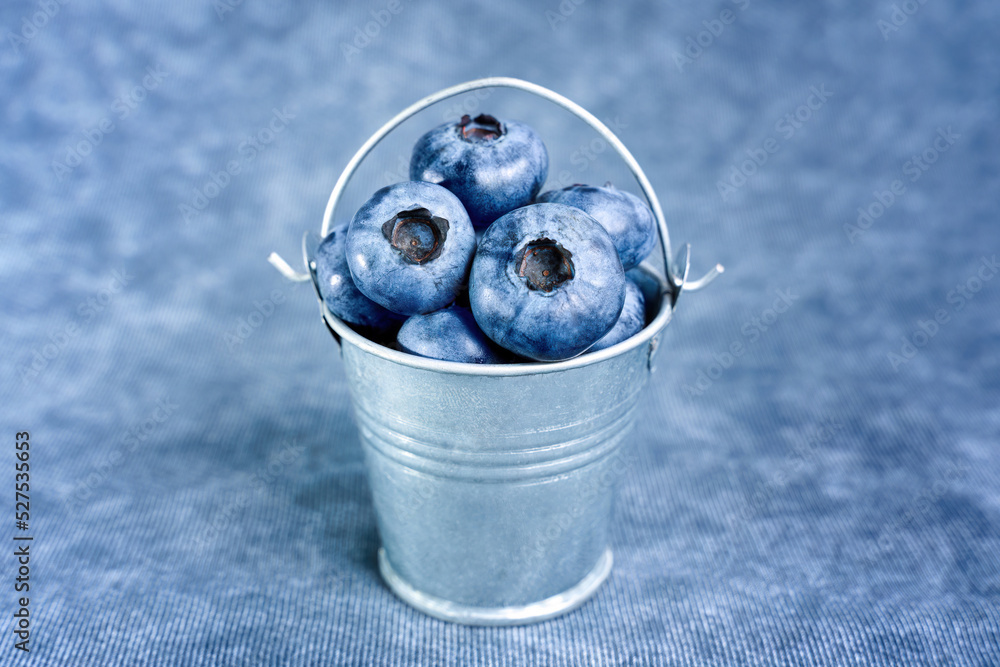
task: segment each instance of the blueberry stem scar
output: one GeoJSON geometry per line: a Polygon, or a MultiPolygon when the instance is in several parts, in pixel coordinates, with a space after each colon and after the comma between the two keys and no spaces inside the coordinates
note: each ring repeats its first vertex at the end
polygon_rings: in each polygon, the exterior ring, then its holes
{"type": "Polygon", "coordinates": [[[401,211],[382,225],[383,235],[407,262],[417,264],[429,262],[439,256],[446,238],[449,225],[446,219],[434,216],[425,207],[411,210],[401,211]]]}
{"type": "Polygon", "coordinates": [[[471,142],[484,142],[498,138],[504,134],[504,130],[502,124],[493,116],[486,114],[480,114],[475,119],[471,119],[469,115],[463,115],[459,123],[459,126],[462,138],[471,142]]]}
{"type": "Polygon", "coordinates": [[[550,292],[555,288],[573,279],[575,272],[573,263],[571,259],[572,253],[556,241],[546,238],[540,238],[528,243],[522,255],[519,268],[518,275],[524,278],[529,289],[550,292]]]}

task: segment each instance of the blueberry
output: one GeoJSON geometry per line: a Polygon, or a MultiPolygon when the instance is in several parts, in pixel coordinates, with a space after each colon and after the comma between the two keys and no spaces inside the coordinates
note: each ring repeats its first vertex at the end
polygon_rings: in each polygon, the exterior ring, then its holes
{"type": "Polygon", "coordinates": [[[625,301],[625,275],[611,238],[601,225],[581,210],[560,204],[545,203],[518,208],[495,221],[483,235],[473,263],[469,285],[470,303],[477,323],[494,342],[515,353],[535,360],[550,361],[565,359],[581,354],[613,328],[625,301]]]}
{"type": "Polygon", "coordinates": [[[332,230],[318,247],[314,256],[319,290],[328,309],[340,319],[354,326],[363,333],[368,334],[384,335],[396,330],[403,323],[405,317],[392,312],[366,297],[356,286],[349,270],[346,254],[346,242],[348,223],[343,223],[332,230]]]}
{"type": "Polygon", "coordinates": [[[457,123],[447,123],[428,132],[418,140],[413,150],[410,167],[410,179],[438,183],[456,194],[467,210],[474,227],[484,227],[511,210],[531,203],[545,181],[548,169],[548,154],[540,138],[528,125],[514,121],[501,121],[489,115],[482,114],[473,119],[466,115],[457,123]]]}
{"type": "Polygon", "coordinates": [[[403,182],[380,189],[357,212],[350,225],[346,245],[348,266],[358,289],[369,298],[395,313],[410,315],[432,312],[453,302],[467,276],[476,245],[475,233],[467,214],[457,197],[441,186],[422,182],[403,182]]]}
{"type": "Polygon", "coordinates": [[[618,320],[612,329],[587,351],[592,352],[610,347],[631,337],[643,329],[645,325],[645,303],[643,294],[641,290],[631,277],[626,276],[626,293],[624,306],[618,320]]]}
{"type": "Polygon", "coordinates": [[[436,359],[461,362],[487,364],[503,363],[505,355],[485,336],[476,323],[470,310],[459,306],[454,305],[447,308],[423,315],[415,315],[407,319],[397,334],[397,343],[401,350],[413,354],[436,359]]]}
{"type": "Polygon", "coordinates": [[[603,187],[576,184],[560,190],[548,191],[538,196],[537,201],[567,204],[583,210],[599,222],[607,230],[614,242],[625,270],[638,266],[652,250],[657,240],[655,217],[649,207],[638,197],[628,192],[615,189],[609,184],[603,187]]]}

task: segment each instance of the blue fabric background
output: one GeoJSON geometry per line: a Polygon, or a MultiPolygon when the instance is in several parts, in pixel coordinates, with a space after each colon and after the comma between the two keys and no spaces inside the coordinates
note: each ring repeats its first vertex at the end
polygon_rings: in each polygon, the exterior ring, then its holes
{"type": "MultiPolygon", "coordinates": [[[[3,121],[0,125],[0,254],[2,366],[0,482],[12,506],[14,432],[31,431],[32,636],[29,656],[12,648],[13,574],[1,587],[2,665],[440,665],[1000,665],[1000,279],[981,281],[976,272],[998,254],[1000,7],[987,1],[863,2],[737,1],[425,3],[330,4],[224,0],[162,3],[16,1],[0,7],[3,121]],[[274,249],[298,266],[300,235],[318,228],[333,182],[364,138],[406,105],[447,85],[490,74],[516,76],[554,88],[612,124],[646,170],[663,203],[675,243],[692,242],[695,275],[721,261],[728,271],[711,289],[683,297],[645,395],[613,536],[615,572],[589,605],[558,620],[518,629],[475,629],[438,622],[405,607],[382,584],[374,562],[378,538],[342,369],[309,287],[288,283],[264,261],[274,249]],[[778,151],[724,198],[716,185],[766,144],[778,151]],[[884,194],[898,180],[897,195],[865,231],[844,229],[884,194]],[[926,150],[936,160],[923,172],[906,163],[926,150]],[[958,135],[943,153],[933,148],[939,130],[958,135]],[[780,291],[792,303],[784,313],[769,312],[780,291]],[[830,96],[803,111],[814,86],[830,96]],[[251,151],[247,135],[274,139],[251,151]],[[240,173],[217,176],[233,160],[240,173]]],[[[413,122],[358,180],[354,203],[391,177],[415,136],[466,105],[535,124],[554,156],[550,183],[624,181],[621,168],[576,122],[523,95],[498,92],[485,99],[461,97],[413,122]]],[[[12,549],[3,547],[3,572],[14,573],[12,549]]],[[[0,522],[7,545],[15,531],[12,517],[0,522]]]]}

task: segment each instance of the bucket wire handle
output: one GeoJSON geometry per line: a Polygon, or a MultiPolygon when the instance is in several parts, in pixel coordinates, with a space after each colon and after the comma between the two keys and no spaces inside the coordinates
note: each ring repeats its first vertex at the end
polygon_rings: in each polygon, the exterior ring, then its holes
{"type": "MultiPolygon", "coordinates": [[[[682,290],[695,291],[706,286],[725,270],[720,263],[698,280],[687,280],[685,268],[679,274],[672,255],[668,230],[661,206],[653,188],[639,164],[617,136],[600,120],[584,108],[565,97],[540,85],[511,77],[488,77],[470,81],[446,88],[424,98],[401,111],[378,130],[360,147],[343,171],[335,185],[325,209],[321,234],[324,239],[330,231],[334,212],[349,181],[364,159],[386,135],[409,118],[442,100],[481,88],[504,87],[532,93],[568,110],[586,123],[611,145],[627,165],[646,197],[657,223],[668,284],[674,303],[682,290]]],[[[270,254],[268,261],[290,280],[305,281],[311,278],[308,268],[306,273],[298,273],[274,252],[270,254]]]]}

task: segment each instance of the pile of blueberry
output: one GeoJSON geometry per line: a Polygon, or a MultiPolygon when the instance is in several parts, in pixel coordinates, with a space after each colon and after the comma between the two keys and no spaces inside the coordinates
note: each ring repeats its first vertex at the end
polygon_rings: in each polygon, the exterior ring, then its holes
{"type": "Polygon", "coordinates": [[[562,360],[613,345],[636,334],[645,324],[643,294],[627,272],[639,265],[657,243],[653,212],[636,196],[610,187],[578,185],[539,194],[548,172],[548,153],[534,129],[520,122],[499,120],[486,114],[439,126],[422,136],[413,148],[409,181],[379,189],[357,212],[350,223],[335,227],[319,246],[315,258],[319,289],[329,311],[367,337],[405,352],[438,359],[484,364],[562,360]]]}

